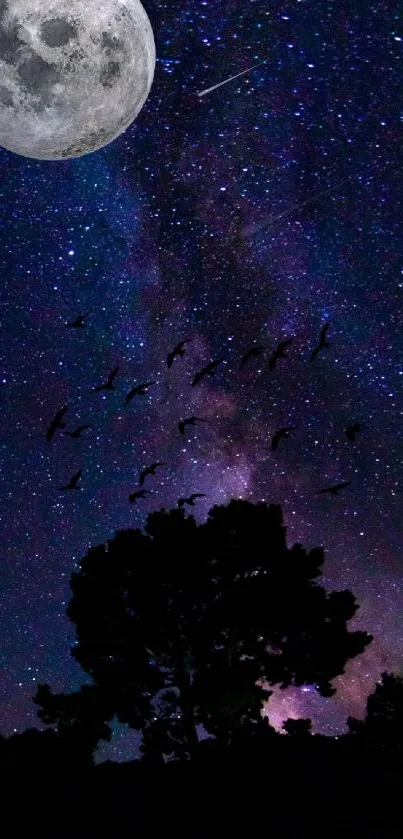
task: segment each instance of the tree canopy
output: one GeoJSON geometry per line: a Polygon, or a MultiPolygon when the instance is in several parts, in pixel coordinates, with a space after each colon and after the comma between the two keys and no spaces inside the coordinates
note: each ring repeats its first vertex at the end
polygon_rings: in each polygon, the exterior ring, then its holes
{"type": "Polygon", "coordinates": [[[198,525],[192,516],[186,516],[183,510],[159,511],[148,516],[144,533],[140,529],[120,531],[107,543],[90,549],[71,578],[72,597],[67,613],[76,626],[76,642],[71,653],[92,678],[95,691],[79,700],[55,700],[48,688],[41,687],[35,700],[43,707],[42,720],[65,719],[71,711],[77,718],[79,703],[98,704],[96,734],[103,737],[108,731],[99,725],[116,714],[120,722],[144,731],[144,750],[157,759],[163,752],[189,758],[198,744],[196,727],[201,723],[207,732],[227,744],[240,728],[260,726],[262,705],[272,692],[265,686],[314,685],[322,696],[331,696],[335,691],[330,681],[343,672],[347,661],[361,653],[373,638],[367,632],[347,630],[347,623],[359,608],[351,591],[327,592],[317,582],[324,560],[323,549],[305,550],[299,543],[288,549],[280,506],[234,500],[224,507],[213,507],[206,522],[198,525]]]}

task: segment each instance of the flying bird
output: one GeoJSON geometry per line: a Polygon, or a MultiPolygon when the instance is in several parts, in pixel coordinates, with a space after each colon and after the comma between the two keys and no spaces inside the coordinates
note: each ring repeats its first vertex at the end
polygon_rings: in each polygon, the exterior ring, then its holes
{"type": "Polygon", "coordinates": [[[296,429],[296,427],[281,427],[273,436],[271,442],[271,450],[276,452],[280,439],[288,437],[290,432],[296,429]]]}
{"type": "Polygon", "coordinates": [[[345,482],[337,484],[333,486],[322,489],[316,492],[315,494],[323,494],[328,493],[333,495],[337,495],[341,489],[345,488],[351,484],[351,481],[347,481],[349,482],[345,482]]]}
{"type": "Polygon", "coordinates": [[[187,498],[179,498],[178,502],[178,506],[183,508],[184,504],[187,504],[190,506],[195,506],[195,499],[202,497],[206,497],[206,495],[202,493],[193,493],[187,498]]]}
{"type": "Polygon", "coordinates": [[[129,495],[129,502],[135,504],[136,500],[144,498],[147,494],[151,494],[150,490],[141,489],[139,490],[134,492],[129,495]]]}
{"type": "Polygon", "coordinates": [[[259,356],[260,355],[266,350],[266,347],[261,346],[257,346],[249,349],[243,357],[240,364],[240,369],[248,362],[250,358],[259,356]]]}
{"type": "Polygon", "coordinates": [[[82,470],[81,468],[78,472],[73,475],[68,484],[63,486],[59,488],[59,491],[72,490],[78,489],[76,490],[78,490],[82,487],[78,487],[77,484],[82,474],[82,470]]]}
{"type": "Polygon", "coordinates": [[[354,442],[355,440],[356,434],[362,431],[363,429],[363,425],[357,422],[351,424],[346,428],[345,432],[347,437],[349,441],[354,442]]]}
{"type": "Polygon", "coordinates": [[[209,363],[206,367],[201,369],[194,377],[192,382],[192,386],[197,385],[206,375],[211,376],[219,364],[223,363],[223,359],[218,359],[209,363]]]}
{"type": "Polygon", "coordinates": [[[124,407],[126,407],[134,396],[135,395],[146,395],[147,391],[147,388],[156,383],[154,380],[150,382],[146,382],[133,387],[131,391],[127,395],[124,402],[124,407]]]}
{"type": "Polygon", "coordinates": [[[73,431],[65,431],[64,433],[72,438],[76,438],[80,437],[83,431],[91,428],[91,426],[89,425],[82,425],[78,427],[73,431]]]}
{"type": "Polygon", "coordinates": [[[269,370],[273,371],[276,367],[277,361],[281,358],[287,357],[287,353],[285,353],[285,349],[293,342],[293,338],[290,338],[279,343],[277,347],[273,352],[270,357],[269,362],[269,370]]]}
{"type": "Polygon", "coordinates": [[[167,362],[168,368],[171,368],[173,362],[176,357],[182,357],[185,355],[185,351],[184,346],[193,339],[185,339],[187,340],[180,341],[174,348],[167,356],[167,362]]]}
{"type": "Polygon", "coordinates": [[[104,389],[107,390],[113,390],[117,387],[113,385],[113,381],[119,369],[119,365],[113,370],[108,377],[107,382],[95,388],[94,388],[89,392],[93,393],[98,392],[104,389]]]}
{"type": "Polygon", "coordinates": [[[317,355],[324,349],[329,347],[330,345],[326,338],[326,334],[329,327],[329,323],[325,323],[320,332],[320,337],[318,345],[315,347],[309,359],[310,363],[313,362],[317,355]]]}
{"type": "Polygon", "coordinates": [[[70,322],[65,325],[67,327],[82,328],[86,325],[84,323],[84,319],[90,314],[90,310],[84,314],[80,315],[74,320],[70,322]]]}
{"type": "Polygon", "coordinates": [[[144,482],[146,477],[149,475],[155,475],[155,472],[156,468],[163,466],[167,466],[167,463],[161,462],[156,462],[143,470],[140,474],[139,479],[140,486],[142,486],[144,482]]]}
{"type": "Polygon", "coordinates": [[[193,426],[198,422],[205,422],[207,421],[203,419],[196,416],[192,416],[188,418],[183,420],[181,420],[178,424],[178,428],[181,434],[184,435],[185,428],[188,424],[193,426]]]}
{"type": "Polygon", "coordinates": [[[55,433],[58,428],[62,429],[66,427],[66,423],[61,422],[62,419],[67,410],[68,406],[65,405],[57,412],[54,418],[50,424],[47,431],[46,436],[47,441],[51,441],[55,433]]]}
{"type": "Polygon", "coordinates": [[[245,70],[214,85],[202,91],[197,94],[199,98],[201,98],[214,90],[239,77],[249,72],[267,61],[267,59],[262,61],[245,70]]]}

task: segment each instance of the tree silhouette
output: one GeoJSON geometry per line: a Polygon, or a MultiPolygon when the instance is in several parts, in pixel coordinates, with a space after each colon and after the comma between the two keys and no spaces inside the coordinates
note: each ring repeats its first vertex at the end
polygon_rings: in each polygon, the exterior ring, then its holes
{"type": "Polygon", "coordinates": [[[384,672],[381,675],[381,683],[376,686],[375,691],[367,698],[367,715],[363,721],[349,716],[347,722],[350,733],[376,745],[399,751],[403,751],[403,678],[395,674],[384,672]]]}
{"type": "Polygon", "coordinates": [[[308,736],[312,734],[311,727],[312,729],[312,722],[310,718],[305,719],[301,718],[298,719],[288,718],[283,724],[282,728],[285,730],[288,735],[293,737],[308,736]]]}
{"type": "MultiPolygon", "coordinates": [[[[71,653],[92,678],[95,688],[90,698],[97,722],[87,735],[91,741],[104,729],[98,725],[116,713],[119,721],[144,732],[143,753],[158,761],[164,752],[183,758],[193,756],[198,746],[196,725],[201,724],[222,743],[227,745],[240,730],[251,730],[261,724],[262,704],[270,695],[264,684],[281,686],[313,684],[323,697],[334,694],[330,680],[342,673],[347,660],[361,653],[373,638],[365,632],[349,632],[346,625],[358,608],[350,591],[328,593],[315,582],[325,558],[321,548],[306,552],[299,544],[288,550],[280,506],[233,501],[226,507],[213,507],[205,523],[198,525],[180,509],[149,514],[144,533],[138,529],[117,532],[114,540],[89,550],[71,579],[72,598],[67,613],[76,626],[77,642],[71,653]]],[[[71,712],[76,720],[84,700],[55,697],[41,689],[42,720],[57,718],[66,731],[71,712]]]]}

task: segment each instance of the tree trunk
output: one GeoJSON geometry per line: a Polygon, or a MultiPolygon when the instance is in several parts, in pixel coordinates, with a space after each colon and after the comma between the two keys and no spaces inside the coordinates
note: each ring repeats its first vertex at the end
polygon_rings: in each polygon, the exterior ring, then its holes
{"type": "Polygon", "coordinates": [[[190,759],[194,757],[196,751],[198,746],[198,740],[194,717],[193,700],[191,686],[191,674],[183,669],[178,673],[178,688],[180,692],[179,701],[179,705],[181,712],[183,729],[190,759]]]}

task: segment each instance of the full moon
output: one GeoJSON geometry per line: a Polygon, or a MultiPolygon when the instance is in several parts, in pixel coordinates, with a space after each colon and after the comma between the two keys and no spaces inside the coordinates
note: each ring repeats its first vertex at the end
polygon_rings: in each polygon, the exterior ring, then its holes
{"type": "Polygon", "coordinates": [[[46,160],[58,160],[83,156],[105,146],[125,131],[137,116],[148,96],[153,80],[156,58],[154,38],[149,18],[139,0],[0,0],[0,146],[25,157],[46,160]]]}

